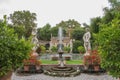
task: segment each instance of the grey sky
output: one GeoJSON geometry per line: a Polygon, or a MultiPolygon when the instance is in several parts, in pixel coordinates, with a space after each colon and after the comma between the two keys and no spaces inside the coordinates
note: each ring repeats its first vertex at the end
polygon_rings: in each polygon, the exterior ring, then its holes
{"type": "Polygon", "coordinates": [[[42,27],[43,26],[47,23],[49,23],[53,26],[55,26],[55,25],[63,20],[65,21],[69,19],[73,19],[77,20],[81,24],[85,22],[89,24],[90,18],[92,18],[98,16],[102,16],[103,12],[102,10],[103,8],[108,6],[108,1],[106,0],[0,0],[0,17],[1,19],[4,14],[10,15],[8,14],[15,12],[13,11],[22,10],[30,10],[30,12],[33,12],[37,14],[37,21],[38,27],[42,27]]]}

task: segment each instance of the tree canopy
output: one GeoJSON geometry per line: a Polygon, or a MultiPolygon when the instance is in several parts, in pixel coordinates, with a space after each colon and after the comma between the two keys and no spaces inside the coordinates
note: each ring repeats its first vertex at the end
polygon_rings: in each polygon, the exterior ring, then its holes
{"type": "Polygon", "coordinates": [[[33,27],[36,27],[36,22],[35,24],[36,18],[36,13],[31,13],[30,11],[26,11],[25,10],[21,11],[14,11],[14,13],[9,15],[11,16],[9,18],[13,24],[13,27],[16,27],[14,28],[16,33],[26,38],[29,38],[31,34],[33,27]],[[20,31],[20,29],[23,34],[19,33],[20,31]]]}

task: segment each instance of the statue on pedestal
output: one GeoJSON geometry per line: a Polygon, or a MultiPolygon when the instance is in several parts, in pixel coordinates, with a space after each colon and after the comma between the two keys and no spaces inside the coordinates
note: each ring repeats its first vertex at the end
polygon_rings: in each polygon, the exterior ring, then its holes
{"type": "Polygon", "coordinates": [[[86,28],[86,32],[83,37],[84,44],[85,50],[86,51],[85,55],[89,55],[90,53],[89,52],[91,49],[90,41],[91,35],[89,31],[89,28],[86,28]]]}
{"type": "Polygon", "coordinates": [[[37,52],[36,54],[36,49],[37,49],[39,45],[38,40],[36,36],[37,31],[36,28],[33,28],[32,35],[32,44],[34,44],[34,47],[32,49],[32,55],[38,56],[37,52]]]}

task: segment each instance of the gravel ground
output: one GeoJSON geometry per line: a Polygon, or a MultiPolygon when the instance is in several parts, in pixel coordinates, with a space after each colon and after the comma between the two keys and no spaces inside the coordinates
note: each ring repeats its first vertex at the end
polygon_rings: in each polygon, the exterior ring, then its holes
{"type": "Polygon", "coordinates": [[[113,78],[113,77],[106,74],[101,74],[97,75],[93,74],[85,74],[83,73],[75,77],[55,77],[49,76],[42,74],[36,74],[24,76],[19,76],[14,74],[16,73],[13,73],[12,78],[12,80],[119,80],[115,78],[113,78]]]}

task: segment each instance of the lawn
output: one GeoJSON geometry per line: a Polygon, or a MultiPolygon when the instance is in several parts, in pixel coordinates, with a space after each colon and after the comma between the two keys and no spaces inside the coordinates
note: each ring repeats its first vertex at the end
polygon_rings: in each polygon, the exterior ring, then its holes
{"type": "MultiPolygon", "coordinates": [[[[83,64],[83,60],[69,60],[71,61],[66,61],[66,64],[83,64]]],[[[58,61],[46,60],[39,60],[43,63],[41,64],[58,64],[58,61]]]]}

